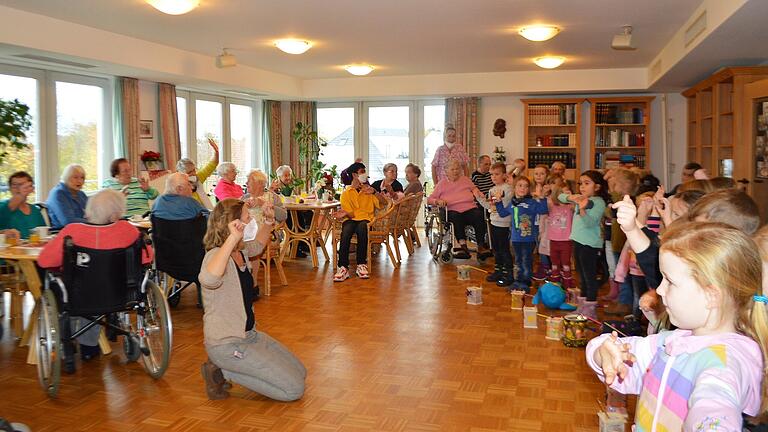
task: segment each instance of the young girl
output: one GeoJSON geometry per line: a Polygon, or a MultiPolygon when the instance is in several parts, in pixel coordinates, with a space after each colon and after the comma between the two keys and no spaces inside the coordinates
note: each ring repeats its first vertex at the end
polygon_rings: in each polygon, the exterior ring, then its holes
{"type": "Polygon", "coordinates": [[[539,215],[547,213],[547,205],[545,199],[534,199],[530,194],[530,180],[524,176],[520,176],[515,180],[514,197],[506,208],[500,201],[495,204],[499,216],[504,217],[512,214],[511,227],[511,239],[515,254],[515,262],[519,269],[516,274],[511,289],[530,291],[532,268],[532,256],[538,234],[538,228],[535,223],[535,219],[539,215]]]}
{"type": "Polygon", "coordinates": [[[746,234],[728,225],[715,222],[691,222],[677,225],[665,233],[660,252],[660,265],[664,277],[658,291],[677,330],[664,332],[643,338],[633,337],[619,339],[614,335],[603,335],[592,340],[587,347],[587,361],[603,381],[613,389],[625,394],[639,394],[635,420],[635,431],[678,430],[692,431],[715,430],[740,431],[742,427],[742,413],[753,416],[766,411],[766,384],[762,377],[768,336],[768,298],[761,295],[761,264],[756,245],[746,234]]]}
{"type": "MultiPolygon", "coordinates": [[[[545,280],[550,275],[551,269],[549,244],[549,240],[547,236],[547,227],[546,223],[547,215],[541,215],[536,219],[536,224],[539,228],[539,238],[537,239],[539,258],[539,263],[537,271],[533,274],[533,279],[539,281],[545,280]]],[[[550,194],[550,188],[546,187],[546,184],[549,173],[549,168],[545,165],[537,165],[533,171],[532,197],[540,199],[547,199],[550,194]]]]}
{"type": "Polygon", "coordinates": [[[579,271],[581,295],[578,300],[578,306],[577,313],[596,319],[597,293],[599,285],[596,279],[599,251],[604,247],[601,230],[602,220],[606,205],[610,202],[607,185],[601,173],[594,170],[588,170],[581,174],[579,181],[579,194],[572,195],[562,194],[558,197],[561,202],[570,202],[575,204],[575,210],[570,238],[573,242],[575,260],[579,271]]]}
{"type": "Polygon", "coordinates": [[[547,178],[547,184],[551,188],[551,193],[547,200],[549,214],[546,221],[549,244],[551,265],[551,274],[550,279],[554,282],[561,282],[566,289],[575,287],[571,273],[572,245],[570,239],[573,214],[573,205],[561,203],[556,197],[566,189],[570,190],[562,176],[554,175],[547,178]]]}

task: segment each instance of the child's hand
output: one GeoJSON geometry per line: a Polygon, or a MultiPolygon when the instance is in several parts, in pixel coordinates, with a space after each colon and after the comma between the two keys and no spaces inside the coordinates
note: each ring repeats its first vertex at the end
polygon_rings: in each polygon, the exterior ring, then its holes
{"type": "Polygon", "coordinates": [[[635,356],[629,352],[630,345],[619,341],[617,333],[613,332],[609,338],[599,347],[596,353],[595,359],[602,369],[605,376],[605,383],[610,386],[617,377],[621,380],[625,379],[629,371],[627,364],[631,364],[636,361],[635,356]]]}
{"type": "Polygon", "coordinates": [[[636,219],[637,215],[637,209],[629,196],[630,195],[625,195],[623,200],[615,203],[611,205],[612,208],[617,210],[617,221],[620,225],[622,230],[627,233],[637,229],[636,219]]]}
{"type": "Polygon", "coordinates": [[[672,221],[672,212],[670,202],[668,198],[663,197],[654,201],[654,208],[658,213],[661,217],[666,228],[672,221]]]}
{"type": "Polygon", "coordinates": [[[642,222],[647,221],[648,217],[653,209],[654,205],[654,199],[650,197],[644,197],[640,199],[638,208],[637,209],[637,214],[636,218],[642,222]]]}

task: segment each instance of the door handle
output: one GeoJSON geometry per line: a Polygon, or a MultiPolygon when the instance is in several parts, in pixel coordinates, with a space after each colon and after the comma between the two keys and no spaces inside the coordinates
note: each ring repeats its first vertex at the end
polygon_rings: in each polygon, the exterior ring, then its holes
{"type": "Polygon", "coordinates": [[[736,182],[746,185],[750,183],[750,181],[745,178],[743,178],[739,180],[736,182]]]}

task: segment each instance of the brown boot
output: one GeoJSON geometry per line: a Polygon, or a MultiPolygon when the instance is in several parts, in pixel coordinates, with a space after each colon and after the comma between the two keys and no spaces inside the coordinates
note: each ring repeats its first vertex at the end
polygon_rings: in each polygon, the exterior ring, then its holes
{"type": "Polygon", "coordinates": [[[620,303],[616,303],[614,306],[606,308],[604,311],[606,314],[613,315],[624,316],[632,314],[632,306],[620,303]]]}
{"type": "Polygon", "coordinates": [[[201,373],[205,383],[207,395],[210,400],[221,400],[229,397],[229,393],[224,389],[224,385],[226,382],[223,376],[221,369],[211,362],[207,361],[201,365],[201,373]]]}

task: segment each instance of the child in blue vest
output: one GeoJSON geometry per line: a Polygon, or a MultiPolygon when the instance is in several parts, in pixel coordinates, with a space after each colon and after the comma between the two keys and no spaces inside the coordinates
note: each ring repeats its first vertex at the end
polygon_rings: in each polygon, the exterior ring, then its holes
{"type": "Polygon", "coordinates": [[[538,227],[535,223],[537,216],[548,213],[548,207],[545,199],[535,199],[531,197],[530,192],[531,183],[527,177],[519,176],[514,183],[514,197],[508,206],[504,206],[500,201],[495,204],[499,216],[503,217],[511,215],[511,239],[515,254],[515,264],[519,268],[512,285],[512,290],[520,290],[529,291],[531,283],[533,253],[538,235],[538,227]]]}

